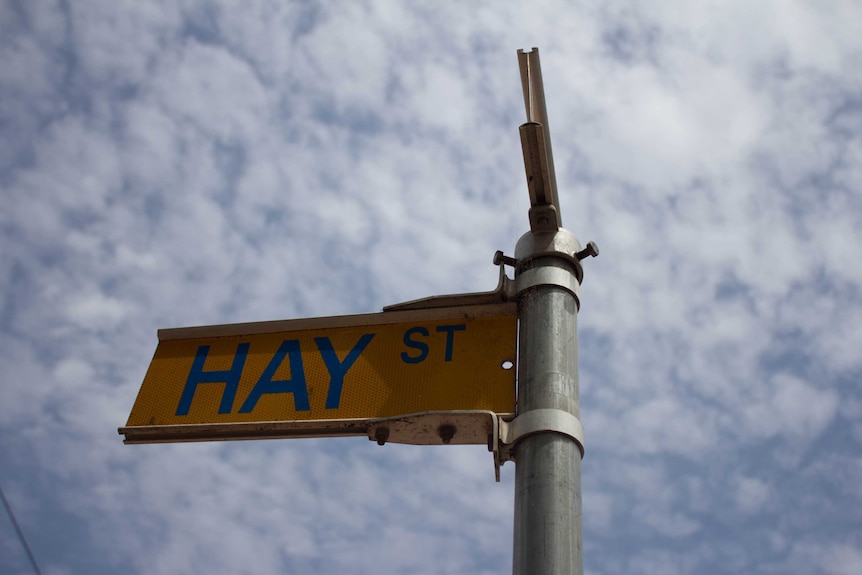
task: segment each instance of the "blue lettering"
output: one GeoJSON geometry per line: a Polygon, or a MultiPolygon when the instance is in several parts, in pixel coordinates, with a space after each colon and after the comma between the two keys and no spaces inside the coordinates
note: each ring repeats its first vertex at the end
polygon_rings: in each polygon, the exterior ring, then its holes
{"type": "Polygon", "coordinates": [[[421,341],[417,341],[410,338],[415,334],[420,334],[425,337],[429,336],[429,331],[425,328],[420,326],[408,329],[403,336],[403,341],[406,346],[412,348],[419,350],[419,356],[412,356],[405,352],[401,352],[401,358],[403,362],[413,364],[421,362],[425,360],[429,351],[428,345],[421,341]]]}
{"type": "Polygon", "coordinates": [[[299,340],[284,340],[240,409],[238,413],[250,413],[255,407],[262,394],[287,393],[293,393],[295,408],[299,412],[310,410],[308,394],[299,340]],[[274,380],[275,373],[289,353],[289,360],[291,379],[285,380],[274,380]]]}
{"type": "Polygon", "coordinates": [[[226,414],[231,412],[239,381],[250,345],[249,343],[239,343],[231,368],[223,371],[204,371],[203,368],[211,346],[199,346],[176,411],[176,415],[187,415],[198,384],[205,383],[224,383],[225,387],[218,411],[219,414],[226,414]]]}
{"type": "Polygon", "coordinates": [[[326,404],[326,409],[339,408],[344,376],[373,338],[375,334],[369,333],[362,336],[343,361],[339,360],[331,342],[328,337],[320,337],[314,338],[321,355],[330,374],[330,384],[326,404]]]}
{"type": "Polygon", "coordinates": [[[454,338],[454,332],[466,330],[466,324],[455,324],[453,325],[441,325],[436,328],[436,332],[446,332],[447,335],[445,353],[445,361],[448,362],[452,361],[454,338]]]}

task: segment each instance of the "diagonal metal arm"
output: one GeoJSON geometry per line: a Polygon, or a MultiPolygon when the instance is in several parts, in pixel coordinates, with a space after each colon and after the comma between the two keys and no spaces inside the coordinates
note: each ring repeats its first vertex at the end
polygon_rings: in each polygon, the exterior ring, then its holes
{"type": "Polygon", "coordinates": [[[530,220],[532,231],[555,231],[562,226],[545,101],[538,47],[528,52],[518,49],[518,56],[527,122],[520,127],[520,132],[531,205],[530,220]]]}

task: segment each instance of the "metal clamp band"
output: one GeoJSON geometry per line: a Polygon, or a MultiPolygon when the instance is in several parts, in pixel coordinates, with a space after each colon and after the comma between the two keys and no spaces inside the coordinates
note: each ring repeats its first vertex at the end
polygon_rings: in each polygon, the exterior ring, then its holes
{"type": "Polygon", "coordinates": [[[578,443],[583,458],[584,451],[584,431],[580,420],[571,413],[557,409],[537,409],[523,413],[510,422],[500,421],[500,439],[503,444],[511,446],[524,437],[541,432],[553,432],[565,435],[573,439],[578,443]]]}
{"type": "Polygon", "coordinates": [[[575,275],[569,271],[561,268],[553,267],[541,267],[530,269],[519,274],[515,280],[515,291],[518,295],[530,288],[545,285],[553,285],[564,288],[571,293],[579,301],[579,284],[575,275]]]}

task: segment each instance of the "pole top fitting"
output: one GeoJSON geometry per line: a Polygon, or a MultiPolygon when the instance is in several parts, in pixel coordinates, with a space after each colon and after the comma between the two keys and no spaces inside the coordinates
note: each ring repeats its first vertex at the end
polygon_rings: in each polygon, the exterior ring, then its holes
{"type": "Polygon", "coordinates": [[[525,167],[525,171],[531,205],[529,215],[530,223],[532,231],[554,231],[562,226],[553,158],[538,47],[529,51],[517,50],[527,122],[519,128],[525,167]]]}
{"type": "Polygon", "coordinates": [[[523,235],[518,241],[515,248],[515,258],[518,264],[516,272],[524,269],[530,261],[538,257],[553,256],[560,257],[572,263],[577,271],[578,281],[582,281],[582,273],[579,261],[575,254],[582,252],[582,246],[573,233],[563,228],[553,231],[529,232],[523,235]]]}

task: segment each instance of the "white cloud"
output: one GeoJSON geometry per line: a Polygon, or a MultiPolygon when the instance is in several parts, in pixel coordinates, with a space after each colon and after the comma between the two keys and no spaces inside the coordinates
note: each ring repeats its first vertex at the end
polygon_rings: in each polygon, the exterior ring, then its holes
{"type": "Polygon", "coordinates": [[[755,396],[751,398],[742,411],[745,428],[762,437],[772,437],[779,434],[793,437],[800,441],[809,441],[816,436],[832,421],[838,406],[838,395],[832,390],[823,390],[789,374],[779,374],[770,380],[767,386],[762,386],[755,396]]]}
{"type": "Polygon", "coordinates": [[[736,503],[741,512],[747,514],[758,513],[768,501],[770,496],[770,486],[765,482],[756,478],[748,477],[740,477],[737,483],[735,494],[736,503]]]}
{"type": "Polygon", "coordinates": [[[107,297],[102,294],[97,293],[71,302],[67,309],[67,315],[72,321],[87,327],[109,327],[122,319],[127,313],[123,303],[114,298],[107,297]]]}
{"type": "Polygon", "coordinates": [[[804,540],[793,544],[789,559],[783,568],[801,573],[803,569],[815,569],[831,575],[849,575],[858,571],[859,567],[862,563],[862,555],[857,544],[851,541],[837,541],[822,543],[809,540],[804,540]]]}
{"type": "Polygon", "coordinates": [[[58,380],[65,381],[73,381],[77,383],[85,382],[92,378],[94,371],[91,365],[83,360],[70,358],[62,361],[58,364],[54,370],[54,375],[58,380]]]}
{"type": "Polygon", "coordinates": [[[659,534],[663,536],[672,538],[689,537],[700,530],[700,524],[681,514],[668,514],[664,509],[660,512],[649,512],[643,515],[643,520],[646,525],[654,530],[659,534]]]}
{"type": "Polygon", "coordinates": [[[145,98],[160,102],[174,123],[182,125],[189,121],[196,130],[221,142],[230,142],[236,139],[248,140],[261,131],[261,127],[270,124],[272,109],[269,99],[274,96],[267,93],[249,65],[225,49],[201,44],[193,40],[187,40],[176,54],[166,54],[160,61],[148,83],[145,98]]]}

